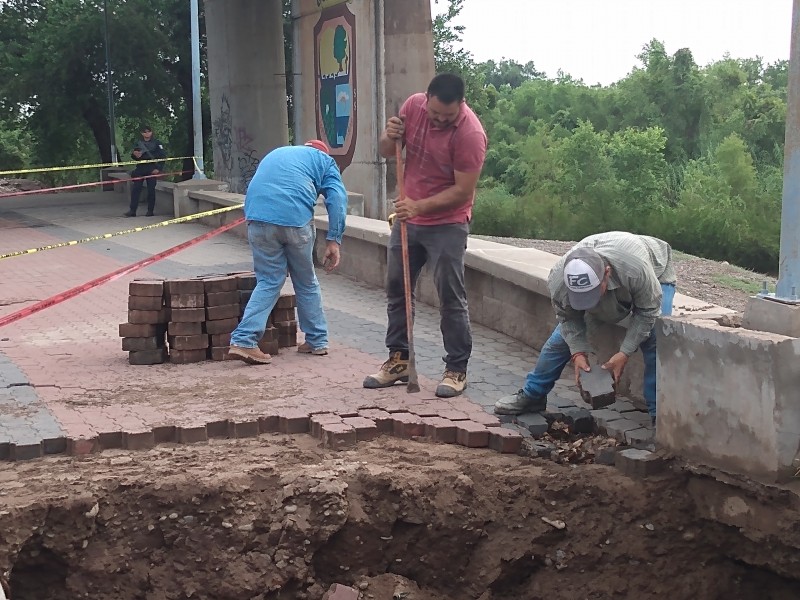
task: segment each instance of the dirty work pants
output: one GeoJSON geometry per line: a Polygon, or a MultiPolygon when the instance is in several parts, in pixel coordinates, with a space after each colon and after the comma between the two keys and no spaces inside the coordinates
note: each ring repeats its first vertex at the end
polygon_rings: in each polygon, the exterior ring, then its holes
{"type": "MultiPolygon", "coordinates": [[[[153,213],[155,206],[155,189],[157,181],[157,177],[149,177],[146,179],[137,179],[131,183],[131,193],[130,212],[135,214],[137,210],[142,189],[146,182],[147,188],[147,213],[153,213]]],[[[132,178],[138,178],[147,176],[152,172],[139,172],[135,169],[132,173],[132,178]]]]}
{"type": "MultiPolygon", "coordinates": [[[[552,390],[563,369],[571,361],[571,352],[561,334],[559,325],[555,329],[543,347],[535,367],[527,376],[525,386],[522,391],[531,398],[543,398],[552,390]]],[[[656,339],[654,329],[648,337],[640,346],[644,360],[643,394],[651,417],[656,417],[656,339]]],[[[662,290],[662,315],[671,315],[675,288],[674,284],[661,284],[662,290]]]]}
{"type": "MultiPolygon", "coordinates": [[[[409,261],[412,287],[412,307],[415,298],[414,291],[422,268],[427,264],[432,271],[440,303],[440,326],[446,355],[443,359],[447,370],[466,373],[472,347],[472,339],[465,286],[464,261],[469,225],[465,224],[426,225],[408,224],[409,261]]],[[[408,346],[401,245],[400,222],[396,221],[392,229],[388,252],[387,284],[386,288],[388,304],[387,308],[388,322],[386,345],[391,353],[399,351],[407,355],[408,346]]]]}
{"type": "Polygon", "coordinates": [[[315,272],[313,261],[315,230],[312,221],[301,227],[281,226],[263,222],[249,221],[248,226],[248,240],[251,247],[257,284],[246,306],[242,320],[231,335],[231,344],[243,348],[255,348],[263,336],[268,318],[278,300],[288,272],[291,278],[296,298],[299,327],[305,334],[305,339],[313,349],[328,347],[328,327],[322,304],[320,285],[315,272]]]}

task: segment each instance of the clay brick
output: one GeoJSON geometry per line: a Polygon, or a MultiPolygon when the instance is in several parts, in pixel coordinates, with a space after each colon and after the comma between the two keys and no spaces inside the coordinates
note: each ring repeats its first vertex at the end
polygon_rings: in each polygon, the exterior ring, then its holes
{"type": "Polygon", "coordinates": [[[343,421],[339,415],[331,413],[321,413],[319,414],[315,414],[310,417],[309,423],[311,435],[316,438],[321,438],[322,432],[322,426],[325,424],[329,424],[342,423],[343,421]]]}
{"type": "Polygon", "coordinates": [[[271,312],[273,321],[278,323],[283,322],[290,322],[295,320],[295,308],[276,308],[271,312]]]}
{"type": "Polygon", "coordinates": [[[122,351],[139,351],[156,350],[164,347],[165,343],[164,336],[160,336],[137,338],[122,338],[122,351]]]}
{"type": "Polygon", "coordinates": [[[438,411],[438,416],[453,421],[458,421],[469,420],[469,416],[466,412],[455,409],[446,409],[438,411]]]}
{"type": "Polygon", "coordinates": [[[209,336],[202,334],[201,335],[185,336],[168,336],[169,347],[171,351],[176,350],[203,350],[209,347],[209,336]]]}
{"type": "Polygon", "coordinates": [[[156,444],[177,442],[177,431],[175,426],[159,426],[154,428],[153,429],[153,433],[156,444]]]}
{"type": "Polygon", "coordinates": [[[460,421],[455,423],[457,430],[456,434],[457,444],[473,448],[487,447],[489,443],[489,430],[481,424],[470,421],[460,421]]]}
{"type": "Polygon", "coordinates": [[[214,321],[237,318],[240,313],[240,306],[237,302],[236,304],[232,304],[220,306],[212,306],[206,308],[206,317],[208,321],[214,321]]]}
{"type": "Polygon", "coordinates": [[[469,414],[469,420],[482,424],[486,427],[493,428],[500,427],[502,424],[498,418],[483,411],[477,411],[469,414]]]}
{"type": "Polygon", "coordinates": [[[299,410],[290,410],[279,414],[279,429],[281,433],[292,434],[305,433],[309,432],[309,417],[307,412],[299,410]]]}
{"type": "Polygon", "coordinates": [[[249,301],[252,295],[253,291],[251,290],[239,290],[239,300],[240,306],[244,309],[249,301]]]}
{"type": "Polygon", "coordinates": [[[156,350],[136,351],[129,352],[128,361],[130,365],[148,365],[161,364],[167,361],[167,350],[164,348],[160,348],[156,350]]]}
{"type": "MultiPolygon", "coordinates": [[[[433,403],[423,403],[421,404],[415,404],[408,407],[408,411],[421,417],[434,417],[439,416],[439,411],[437,410],[437,406],[433,403]]],[[[438,408],[442,408],[440,405],[438,408]]]]}
{"type": "Polygon", "coordinates": [[[221,347],[210,347],[208,350],[208,355],[211,360],[216,361],[222,361],[227,360],[229,348],[230,347],[226,345],[221,347]]]}
{"type": "Polygon", "coordinates": [[[238,290],[247,291],[252,291],[256,287],[257,281],[256,277],[254,273],[241,273],[236,275],[237,286],[238,290]]]}
{"type": "Polygon", "coordinates": [[[124,432],[123,437],[123,447],[127,450],[136,451],[152,449],[156,445],[154,433],[151,429],[150,431],[128,432],[124,432]]]}
{"type": "Polygon", "coordinates": [[[231,333],[224,333],[222,334],[218,334],[210,335],[209,337],[210,347],[225,347],[230,345],[231,333]]]}
{"type": "Polygon", "coordinates": [[[175,364],[185,364],[201,362],[207,359],[207,350],[203,349],[198,350],[172,350],[169,355],[169,362],[175,364]]]}
{"type": "Polygon", "coordinates": [[[204,442],[208,439],[206,427],[205,426],[185,427],[176,427],[176,438],[179,443],[187,444],[192,443],[204,442]]]}
{"type": "MultiPolygon", "coordinates": [[[[128,310],[128,322],[135,324],[157,324],[166,323],[168,320],[166,310],[163,309],[159,310],[148,311],[140,310],[128,310]]],[[[136,337],[134,336],[125,336],[128,337],[136,337]]]]}
{"type": "Polygon", "coordinates": [[[280,334],[278,338],[278,344],[279,348],[285,348],[292,347],[297,345],[297,336],[296,332],[289,334],[280,334]]]}
{"type": "Polygon", "coordinates": [[[278,341],[274,341],[266,342],[262,340],[258,345],[260,350],[272,356],[278,355],[280,347],[278,341]]]}
{"type": "Polygon", "coordinates": [[[343,418],[344,425],[345,424],[355,428],[357,441],[369,441],[378,437],[380,433],[375,422],[372,420],[367,418],[356,416],[343,418]]]}
{"type": "Polygon", "coordinates": [[[439,417],[428,417],[424,419],[425,425],[425,436],[434,441],[449,444],[455,444],[457,431],[455,422],[439,417]]]}
{"type": "Polygon", "coordinates": [[[206,307],[224,306],[234,304],[238,305],[240,302],[240,293],[237,289],[232,291],[212,293],[206,294],[206,307]]]}
{"type": "Polygon", "coordinates": [[[177,323],[202,323],[205,319],[205,308],[187,308],[181,309],[177,308],[170,310],[170,321],[177,323]]]}
{"type": "Polygon", "coordinates": [[[0,442],[0,460],[10,460],[10,442],[0,442]]]}
{"type": "Polygon", "coordinates": [[[97,442],[101,450],[116,449],[123,449],[123,431],[117,431],[115,432],[104,432],[97,435],[97,442]]]}
{"type": "Polygon", "coordinates": [[[656,474],[662,471],[665,467],[665,462],[663,458],[657,454],[647,450],[631,448],[617,452],[615,459],[615,466],[620,470],[627,475],[637,477],[644,477],[656,474]]]}
{"type": "Polygon", "coordinates": [[[425,426],[421,417],[410,413],[405,412],[403,413],[396,413],[392,414],[393,428],[392,434],[398,437],[405,438],[420,437],[425,435],[425,426]]]}
{"type": "Polygon", "coordinates": [[[15,461],[32,460],[30,459],[40,458],[43,454],[42,444],[39,442],[34,442],[30,443],[11,443],[9,449],[9,456],[10,460],[15,461]]]}
{"type": "Polygon", "coordinates": [[[205,298],[204,294],[181,294],[177,295],[172,295],[168,297],[168,304],[169,308],[182,309],[204,308],[205,304],[205,298]]]}
{"type": "Polygon", "coordinates": [[[517,454],[521,451],[523,437],[519,433],[508,429],[492,427],[489,432],[489,446],[491,449],[501,453],[517,454]]]}
{"type": "Polygon", "coordinates": [[[202,280],[206,294],[230,291],[238,290],[238,278],[235,276],[222,276],[220,277],[209,277],[202,280]]]}
{"type": "Polygon", "coordinates": [[[165,326],[161,324],[143,324],[121,323],[119,326],[119,336],[123,338],[138,338],[155,337],[163,334],[165,330],[165,326]]]}
{"type": "Polygon", "coordinates": [[[174,279],[165,281],[165,290],[168,295],[197,294],[204,294],[204,285],[202,281],[193,279],[174,279]]]}
{"type": "Polygon", "coordinates": [[[170,322],[168,325],[168,334],[174,336],[184,336],[199,335],[203,334],[203,327],[201,322],[170,322]]]}
{"type": "Polygon", "coordinates": [[[280,296],[276,303],[275,308],[292,308],[296,307],[296,297],[293,293],[280,296]]]}
{"type": "Polygon", "coordinates": [[[596,366],[588,372],[581,371],[579,375],[579,390],[584,401],[591,405],[593,409],[601,409],[614,403],[616,399],[613,377],[611,372],[598,366],[596,366]]]}
{"type": "Polygon", "coordinates": [[[361,416],[371,420],[375,423],[379,433],[383,433],[392,434],[393,430],[393,423],[392,416],[387,412],[381,409],[363,409],[358,411],[359,416],[361,416]]]}
{"type": "Polygon", "coordinates": [[[266,328],[263,336],[262,337],[262,341],[273,342],[278,342],[278,329],[271,325],[266,328]]]}
{"type": "Polygon", "coordinates": [[[272,433],[279,432],[280,428],[279,417],[276,415],[271,415],[267,416],[259,417],[258,421],[259,425],[259,433],[272,433]]]}
{"type": "Polygon", "coordinates": [[[297,331],[297,320],[289,320],[287,321],[274,321],[275,327],[277,327],[279,335],[292,333],[297,331]]]}
{"type": "Polygon", "coordinates": [[[99,448],[96,439],[70,438],[67,443],[67,453],[72,456],[77,456],[89,454],[97,452],[99,448]]]}
{"type": "Polygon", "coordinates": [[[205,323],[205,327],[207,334],[216,335],[225,333],[229,333],[235,330],[238,324],[238,318],[230,318],[230,319],[212,321],[208,321],[205,323]]]}
{"type": "Polygon", "coordinates": [[[324,595],[322,600],[359,600],[359,592],[351,587],[336,583],[332,585],[324,595]]]}
{"type": "Polygon", "coordinates": [[[128,310],[134,310],[157,311],[164,307],[162,296],[129,296],[128,301],[128,310]]]}
{"type": "Polygon", "coordinates": [[[321,436],[323,447],[336,450],[356,444],[357,440],[357,435],[356,430],[352,426],[341,423],[326,423],[321,425],[321,436]]]}
{"type": "Polygon", "coordinates": [[[64,437],[59,437],[57,438],[49,438],[42,440],[43,453],[46,455],[63,454],[67,452],[67,439],[64,437]]]}
{"type": "Polygon", "coordinates": [[[217,438],[228,439],[231,434],[231,422],[228,420],[222,420],[206,423],[206,428],[208,439],[217,438]]]}
{"type": "Polygon", "coordinates": [[[164,280],[134,280],[129,283],[129,296],[148,297],[162,297],[164,292],[164,280]]]}
{"type": "Polygon", "coordinates": [[[231,423],[231,429],[232,437],[239,439],[257,437],[259,434],[259,423],[257,419],[247,421],[239,421],[231,423]]]}

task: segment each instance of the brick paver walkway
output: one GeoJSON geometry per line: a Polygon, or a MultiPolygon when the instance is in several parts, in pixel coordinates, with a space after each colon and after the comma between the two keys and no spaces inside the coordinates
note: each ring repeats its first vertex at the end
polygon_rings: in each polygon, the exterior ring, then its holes
{"type": "MultiPolygon", "coordinates": [[[[432,394],[444,367],[438,313],[428,306],[419,306],[415,332],[421,394],[407,394],[404,386],[388,390],[364,390],[360,382],[384,360],[385,302],[383,292],[337,275],[320,274],[332,341],[332,354],[324,358],[300,355],[288,348],[267,367],[250,367],[237,362],[213,362],[185,365],[130,366],[120,344],[117,325],[127,319],[127,282],[136,277],[174,277],[248,270],[253,266],[245,240],[227,234],[202,243],[136,273],[107,284],[0,329],[0,443],[26,444],[54,438],[85,438],[122,431],[139,432],[166,425],[190,427],[224,419],[242,420],[282,410],[353,412],[358,407],[373,406],[396,410],[423,404],[470,413],[489,412],[498,397],[516,391],[536,357],[533,349],[480,325],[474,325],[474,351],[470,366],[468,391],[464,397],[444,402],[432,394]]],[[[208,229],[196,224],[180,224],[151,231],[0,261],[0,316],[202,234],[208,229]]],[[[120,230],[150,220],[121,218],[127,204],[121,194],[99,192],[25,197],[0,203],[0,253],[120,230]]],[[[563,379],[551,397],[552,410],[581,404],[578,393],[563,379]]]]}

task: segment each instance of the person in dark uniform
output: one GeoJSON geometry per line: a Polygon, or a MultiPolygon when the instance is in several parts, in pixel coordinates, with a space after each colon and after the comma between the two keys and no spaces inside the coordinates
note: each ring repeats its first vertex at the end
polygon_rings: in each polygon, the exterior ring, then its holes
{"type": "Polygon", "coordinates": [[[161,159],[160,162],[147,162],[137,165],[131,174],[133,179],[131,191],[131,201],[129,211],[123,214],[127,217],[132,217],[136,216],[139,200],[144,183],[147,183],[147,199],[148,207],[146,216],[154,216],[156,176],[163,171],[166,155],[163,145],[154,135],[150,126],[145,125],[140,128],[142,139],[137,142],[131,154],[131,159],[139,161],[150,161],[161,159]]]}

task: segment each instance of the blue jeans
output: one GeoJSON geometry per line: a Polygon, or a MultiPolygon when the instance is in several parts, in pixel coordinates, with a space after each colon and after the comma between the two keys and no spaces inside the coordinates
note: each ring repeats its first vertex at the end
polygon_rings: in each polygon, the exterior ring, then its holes
{"type": "Polygon", "coordinates": [[[278,299],[288,271],[295,291],[299,324],[307,342],[314,349],[328,346],[328,328],[323,309],[320,286],[314,269],[313,256],[315,231],[312,221],[301,227],[287,227],[261,222],[249,221],[248,225],[248,238],[252,251],[257,284],[245,309],[243,317],[237,328],[231,335],[231,344],[245,348],[256,348],[266,329],[267,320],[278,299]]]}
{"type": "MultiPolygon", "coordinates": [[[[528,397],[536,399],[545,397],[553,388],[555,383],[560,376],[565,366],[571,361],[571,351],[561,334],[559,325],[555,329],[543,347],[538,360],[534,369],[528,373],[523,391],[528,397]]],[[[643,393],[649,413],[652,417],[656,417],[656,337],[653,329],[648,337],[640,346],[644,362],[643,393]]],[[[671,315],[676,286],[672,284],[661,284],[663,296],[662,301],[662,315],[671,315]]]]}

